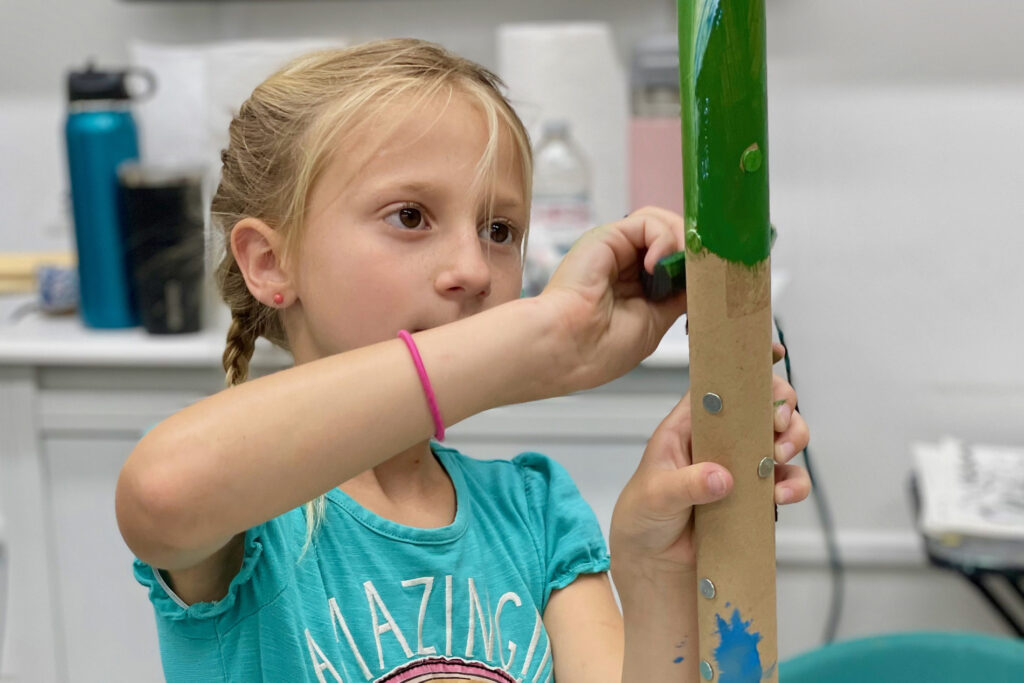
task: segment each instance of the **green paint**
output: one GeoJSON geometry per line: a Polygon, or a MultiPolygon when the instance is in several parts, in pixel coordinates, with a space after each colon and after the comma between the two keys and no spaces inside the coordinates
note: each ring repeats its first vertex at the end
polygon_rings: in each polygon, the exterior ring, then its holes
{"type": "Polygon", "coordinates": [[[767,150],[765,38],[765,0],[677,0],[678,4],[685,211],[688,228],[698,229],[702,247],[730,261],[755,265],[768,257],[771,245],[769,219],[767,150]]]}
{"type": "Polygon", "coordinates": [[[757,171],[761,168],[762,162],[762,155],[756,142],[745,150],[741,158],[741,166],[744,171],[748,173],[752,173],[757,171]]]}
{"type": "Polygon", "coordinates": [[[691,252],[698,253],[702,250],[703,246],[702,240],[699,231],[694,228],[689,228],[686,233],[686,246],[691,252]]]}

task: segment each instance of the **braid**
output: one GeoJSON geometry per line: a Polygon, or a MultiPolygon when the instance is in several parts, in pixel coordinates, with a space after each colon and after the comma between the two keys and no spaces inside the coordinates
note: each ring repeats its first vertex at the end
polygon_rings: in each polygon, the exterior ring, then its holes
{"type": "MultiPolygon", "coordinates": [[[[341,143],[362,132],[361,124],[372,119],[397,96],[407,93],[425,97],[458,87],[463,95],[471,96],[486,112],[490,136],[476,181],[489,183],[497,161],[500,127],[512,134],[518,151],[525,196],[529,196],[533,174],[529,137],[519,117],[500,91],[500,80],[492,73],[433,44],[409,39],[374,42],[345,50],[324,50],[297,58],[261,83],[240,107],[228,128],[228,145],[221,153],[220,182],[210,204],[211,223],[226,248],[214,275],[219,289],[232,314],[222,360],[228,388],[246,382],[257,337],[262,337],[286,351],[291,350],[279,311],[253,298],[231,248],[231,231],[246,217],[256,217],[283,236],[285,255],[298,244],[307,217],[307,199],[341,143]]],[[[299,559],[311,547],[312,537],[325,518],[325,497],[321,496],[306,504],[307,536],[299,559]]]]}
{"type": "Polygon", "coordinates": [[[226,386],[230,387],[246,381],[249,371],[249,363],[252,357],[258,332],[244,319],[248,317],[244,312],[232,311],[232,319],[227,335],[226,347],[222,357],[222,363],[226,373],[226,386]]]}

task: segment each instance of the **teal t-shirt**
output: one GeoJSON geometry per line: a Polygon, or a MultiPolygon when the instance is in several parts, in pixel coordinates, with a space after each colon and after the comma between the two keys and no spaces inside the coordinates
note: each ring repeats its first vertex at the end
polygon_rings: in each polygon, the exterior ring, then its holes
{"type": "Polygon", "coordinates": [[[433,443],[434,452],[454,484],[458,509],[453,524],[432,530],[401,525],[372,513],[337,488],[328,493],[326,518],[304,558],[298,561],[305,538],[305,511],[300,507],[246,531],[243,565],[222,600],[185,605],[152,567],[135,559],[135,578],[147,588],[156,613],[163,670],[168,681],[377,682],[423,682],[442,679],[544,683],[553,677],[552,650],[542,619],[551,591],[566,586],[580,574],[607,571],[610,558],[596,517],[563,467],[544,455],[526,452],[510,460],[477,460],[433,443]]]}

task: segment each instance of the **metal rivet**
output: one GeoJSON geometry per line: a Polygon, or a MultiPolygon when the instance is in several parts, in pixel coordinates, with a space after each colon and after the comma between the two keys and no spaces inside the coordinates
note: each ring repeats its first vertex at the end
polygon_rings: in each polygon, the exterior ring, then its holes
{"type": "Polygon", "coordinates": [[[703,247],[702,242],[702,238],[696,228],[689,228],[686,233],[686,244],[690,252],[696,253],[701,251],[703,247]]]}
{"type": "Polygon", "coordinates": [[[716,593],[715,587],[712,581],[706,577],[699,580],[699,591],[705,598],[710,599],[714,598],[716,593]]]}
{"type": "Polygon", "coordinates": [[[713,669],[710,663],[706,660],[701,660],[700,665],[700,671],[701,675],[704,679],[709,681],[713,679],[714,675],[713,669]]]}
{"type": "Polygon", "coordinates": [[[748,173],[753,173],[760,169],[763,160],[763,156],[757,143],[753,143],[742,153],[740,165],[743,170],[748,173]]]}
{"type": "Polygon", "coordinates": [[[774,470],[775,462],[773,458],[765,457],[759,463],[757,471],[760,478],[766,478],[770,476],[774,470]]]}
{"type": "Polygon", "coordinates": [[[709,413],[716,414],[722,411],[723,405],[722,399],[718,394],[708,392],[704,395],[702,401],[703,406],[709,413]]]}

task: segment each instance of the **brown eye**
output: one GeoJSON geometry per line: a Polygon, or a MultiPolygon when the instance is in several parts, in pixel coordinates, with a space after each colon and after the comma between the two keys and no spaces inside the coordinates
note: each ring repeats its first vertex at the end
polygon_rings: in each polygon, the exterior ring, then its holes
{"type": "Polygon", "coordinates": [[[408,204],[393,211],[384,217],[384,221],[397,229],[404,231],[409,230],[420,231],[429,229],[423,210],[413,204],[408,204]]]}
{"type": "Polygon", "coordinates": [[[422,214],[417,208],[404,208],[399,211],[399,220],[405,227],[412,228],[418,227],[422,222],[422,214]]]}
{"type": "Polygon", "coordinates": [[[490,223],[489,230],[489,238],[493,241],[500,244],[507,244],[511,242],[513,237],[512,231],[509,225],[501,222],[490,223]]]}

